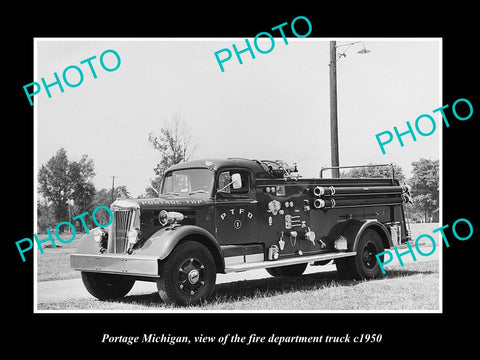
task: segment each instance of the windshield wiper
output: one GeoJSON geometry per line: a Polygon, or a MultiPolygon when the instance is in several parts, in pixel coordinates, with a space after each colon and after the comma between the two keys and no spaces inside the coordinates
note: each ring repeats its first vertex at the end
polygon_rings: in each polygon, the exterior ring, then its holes
{"type": "Polygon", "coordinates": [[[172,195],[179,196],[179,193],[173,192],[169,192],[162,195],[172,195]]]}
{"type": "Polygon", "coordinates": [[[189,195],[201,193],[206,193],[208,192],[202,189],[198,189],[200,190],[196,190],[189,192],[189,195]]]}

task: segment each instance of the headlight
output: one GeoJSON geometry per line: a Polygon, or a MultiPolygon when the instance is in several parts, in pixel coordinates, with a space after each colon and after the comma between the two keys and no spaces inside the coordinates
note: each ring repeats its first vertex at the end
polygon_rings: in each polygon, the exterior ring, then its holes
{"type": "Polygon", "coordinates": [[[171,211],[173,212],[168,212],[165,210],[161,210],[158,216],[158,219],[161,225],[164,226],[168,224],[172,224],[183,221],[185,217],[182,213],[171,211]]]}
{"type": "Polygon", "coordinates": [[[100,243],[102,239],[103,235],[103,232],[100,227],[99,229],[98,227],[92,230],[93,237],[95,242],[100,243]]]}
{"type": "Polygon", "coordinates": [[[128,231],[127,235],[127,239],[128,243],[132,244],[133,245],[137,243],[138,239],[138,230],[136,229],[132,229],[128,231]]]}
{"type": "Polygon", "coordinates": [[[161,210],[158,216],[158,219],[161,225],[164,226],[168,223],[168,212],[165,210],[161,210]]]}
{"type": "Polygon", "coordinates": [[[184,220],[184,216],[182,213],[178,212],[168,212],[168,219],[169,223],[173,223],[180,222],[184,220]]]}

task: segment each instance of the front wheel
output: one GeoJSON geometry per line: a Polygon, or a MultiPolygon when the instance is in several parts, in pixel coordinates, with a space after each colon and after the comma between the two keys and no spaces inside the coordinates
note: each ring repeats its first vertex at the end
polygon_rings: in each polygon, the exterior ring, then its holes
{"type": "Polygon", "coordinates": [[[174,249],[167,259],[161,270],[161,277],[157,282],[158,293],[165,304],[189,305],[195,304],[210,297],[214,290],[216,279],[216,268],[214,259],[209,250],[201,244],[193,241],[186,241],[174,249]]]}
{"type": "MultiPolygon", "coordinates": [[[[336,259],[335,261],[338,273],[344,278],[352,278],[357,280],[366,279],[371,279],[379,277],[381,273],[381,270],[376,258],[376,254],[383,252],[384,248],[380,235],[374,229],[366,229],[362,234],[359,240],[356,253],[354,257],[336,259]]],[[[383,254],[381,258],[383,261],[383,254]]]]}
{"type": "Polygon", "coordinates": [[[135,280],[123,275],[118,275],[101,273],[81,272],[82,279],[83,283],[89,293],[100,300],[110,300],[124,297],[132,288],[135,282],[135,280]]]}

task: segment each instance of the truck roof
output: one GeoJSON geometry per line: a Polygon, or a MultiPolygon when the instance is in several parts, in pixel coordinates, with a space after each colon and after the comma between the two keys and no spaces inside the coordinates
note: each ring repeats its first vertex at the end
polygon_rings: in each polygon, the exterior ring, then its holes
{"type": "Polygon", "coordinates": [[[169,168],[167,171],[189,168],[204,168],[208,169],[210,168],[217,169],[225,167],[238,167],[250,169],[258,179],[263,177],[270,178],[272,177],[262,165],[260,161],[256,160],[240,158],[224,158],[222,159],[204,159],[192,160],[180,163],[169,168]]]}
{"type": "MultiPolygon", "coordinates": [[[[170,167],[166,171],[194,168],[214,169],[215,170],[227,167],[228,168],[245,168],[251,170],[257,180],[270,180],[274,179],[278,180],[283,177],[283,170],[276,170],[278,176],[276,176],[267,168],[270,166],[285,166],[286,164],[279,160],[274,161],[266,160],[257,160],[241,158],[219,158],[215,159],[202,159],[186,161],[170,167]]],[[[390,178],[323,178],[309,179],[303,178],[299,181],[306,181],[315,180],[315,183],[321,184],[322,183],[334,183],[338,185],[342,184],[346,186],[355,186],[374,185],[384,186],[398,184],[398,180],[390,178]]]]}

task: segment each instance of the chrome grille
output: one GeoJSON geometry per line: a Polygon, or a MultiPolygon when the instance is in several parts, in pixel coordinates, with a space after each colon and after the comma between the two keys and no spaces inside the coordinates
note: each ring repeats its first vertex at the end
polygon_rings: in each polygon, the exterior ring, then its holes
{"type": "Polygon", "coordinates": [[[108,253],[126,253],[128,246],[127,237],[126,239],[127,232],[131,229],[134,216],[134,210],[129,209],[125,210],[120,210],[114,211],[114,219],[112,225],[112,233],[111,240],[109,243],[108,253]]]}

